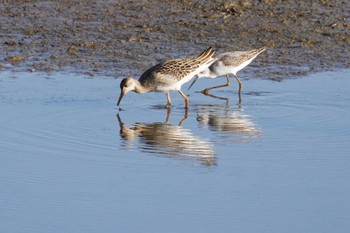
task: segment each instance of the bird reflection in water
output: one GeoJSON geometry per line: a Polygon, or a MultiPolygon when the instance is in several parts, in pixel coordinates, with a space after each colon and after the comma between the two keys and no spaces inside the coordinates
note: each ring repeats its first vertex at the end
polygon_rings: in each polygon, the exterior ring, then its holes
{"type": "Polygon", "coordinates": [[[230,109],[229,103],[229,99],[217,96],[210,94],[204,94],[206,95],[215,98],[226,100],[226,105],[213,105],[209,104],[203,105],[197,105],[197,120],[202,127],[216,132],[220,132],[220,134],[216,134],[220,137],[220,143],[224,143],[228,141],[232,142],[250,142],[260,137],[261,135],[261,131],[257,125],[253,121],[252,116],[244,114],[241,105],[241,100],[238,101],[237,107],[230,109]]]}
{"type": "Polygon", "coordinates": [[[200,161],[199,162],[203,165],[209,166],[216,165],[214,147],[213,143],[207,140],[204,140],[196,136],[188,129],[183,128],[182,125],[187,118],[187,110],[183,118],[178,125],[169,124],[169,121],[171,110],[168,108],[165,122],[146,123],[138,122],[128,127],[123,122],[119,114],[117,116],[120,128],[120,136],[126,143],[127,147],[131,148],[135,145],[143,152],[179,159],[200,161]],[[137,139],[137,143],[132,143],[136,141],[137,139]]]}

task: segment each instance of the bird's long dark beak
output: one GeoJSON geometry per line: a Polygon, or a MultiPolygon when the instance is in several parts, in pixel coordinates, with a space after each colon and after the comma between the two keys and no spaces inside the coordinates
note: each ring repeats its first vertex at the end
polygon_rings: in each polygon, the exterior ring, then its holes
{"type": "Polygon", "coordinates": [[[199,78],[199,76],[196,76],[196,77],[189,87],[188,90],[190,89],[199,78]]]}
{"type": "Polygon", "coordinates": [[[125,94],[125,92],[123,91],[121,91],[117,104],[117,106],[119,106],[122,99],[125,94]]]}

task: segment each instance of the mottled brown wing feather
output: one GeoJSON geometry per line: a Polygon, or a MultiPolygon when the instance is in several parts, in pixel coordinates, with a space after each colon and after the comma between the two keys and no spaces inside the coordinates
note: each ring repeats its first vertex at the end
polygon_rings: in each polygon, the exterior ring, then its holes
{"type": "Polygon", "coordinates": [[[194,59],[188,58],[184,58],[186,59],[177,59],[168,61],[161,66],[156,72],[162,74],[170,75],[174,76],[177,80],[180,80],[192,72],[200,66],[201,62],[198,61],[194,59]]]}
{"type": "Polygon", "coordinates": [[[150,68],[143,73],[139,79],[140,83],[146,83],[151,82],[151,76],[155,77],[155,73],[160,74],[168,75],[172,76],[179,81],[189,74],[197,69],[202,64],[206,62],[214,55],[215,51],[209,48],[202,52],[198,57],[194,58],[183,58],[170,60],[156,65],[150,68]]]}
{"type": "Polygon", "coordinates": [[[176,59],[165,62],[156,72],[163,74],[173,75],[178,81],[182,79],[189,74],[197,69],[202,64],[206,62],[215,54],[215,50],[214,50],[210,47],[204,51],[199,55],[195,58],[190,58],[176,59]]]}

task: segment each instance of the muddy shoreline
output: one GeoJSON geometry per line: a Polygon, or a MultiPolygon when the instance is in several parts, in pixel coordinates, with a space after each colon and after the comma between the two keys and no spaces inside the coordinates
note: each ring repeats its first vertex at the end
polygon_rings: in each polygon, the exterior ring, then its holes
{"type": "Polygon", "coordinates": [[[15,1],[1,1],[0,6],[0,70],[27,71],[35,72],[39,71],[50,72],[54,71],[75,73],[94,76],[109,76],[120,78],[129,75],[138,77],[148,67],[164,59],[196,55],[208,46],[213,46],[220,51],[245,50],[266,46],[270,49],[258,57],[240,76],[244,77],[265,78],[277,80],[305,75],[309,73],[346,68],[350,67],[349,57],[350,31],[350,1],[316,1],[246,0],[229,2],[218,0],[208,2],[203,0],[189,1],[146,1],[78,0],[70,1],[19,0],[15,1]]]}

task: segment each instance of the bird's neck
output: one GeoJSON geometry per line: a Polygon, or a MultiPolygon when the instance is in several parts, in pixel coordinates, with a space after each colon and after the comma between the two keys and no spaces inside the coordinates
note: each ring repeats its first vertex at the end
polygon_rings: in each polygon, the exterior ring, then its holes
{"type": "Polygon", "coordinates": [[[210,71],[207,77],[212,78],[218,77],[217,76],[214,72],[210,71]]]}
{"type": "Polygon", "coordinates": [[[147,87],[143,86],[138,80],[134,80],[134,83],[135,87],[134,92],[139,93],[137,94],[142,94],[150,91],[147,87]]]}

